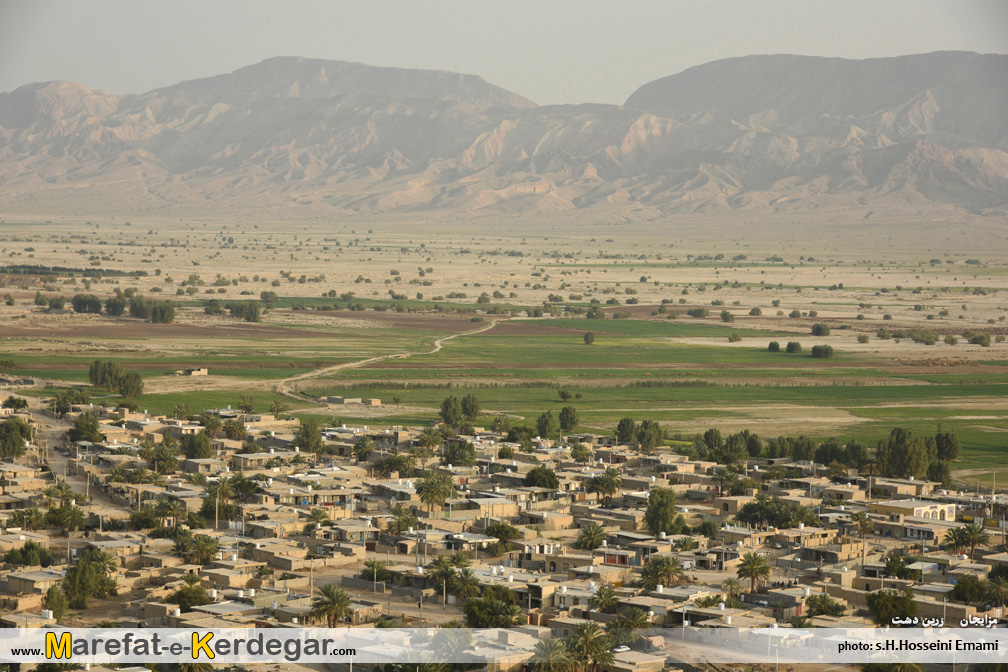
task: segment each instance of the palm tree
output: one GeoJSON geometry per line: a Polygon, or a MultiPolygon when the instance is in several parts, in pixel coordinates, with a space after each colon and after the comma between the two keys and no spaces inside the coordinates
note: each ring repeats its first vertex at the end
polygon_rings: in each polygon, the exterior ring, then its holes
{"type": "Polygon", "coordinates": [[[75,499],[75,495],[71,486],[66,481],[61,481],[52,488],[55,492],[55,497],[60,501],[60,507],[65,507],[71,499],[75,499]]]}
{"type": "Polygon", "coordinates": [[[453,567],[458,568],[466,568],[470,566],[471,562],[470,556],[464,550],[456,550],[449,559],[453,567]]]}
{"type": "Polygon", "coordinates": [[[173,522],[173,527],[177,528],[179,523],[179,519],[187,516],[188,512],[186,505],[182,501],[174,499],[168,499],[165,510],[167,517],[171,518],[173,522]]]}
{"type": "Polygon", "coordinates": [[[119,564],[117,558],[106,551],[94,550],[89,555],[89,561],[93,563],[106,577],[110,576],[116,572],[119,564]]]}
{"type": "Polygon", "coordinates": [[[737,575],[739,579],[749,580],[751,584],[750,593],[756,592],[757,587],[761,587],[768,579],[770,575],[770,569],[769,564],[765,556],[764,556],[751,551],[743,554],[737,570],[737,575]]]}
{"type": "Polygon", "coordinates": [[[652,556],[642,571],[643,586],[648,590],[655,590],[658,585],[668,586],[677,585],[685,581],[685,570],[676,556],[652,556]]]}
{"type": "Polygon", "coordinates": [[[430,454],[434,454],[443,441],[443,435],[437,428],[429,427],[425,427],[422,431],[417,440],[418,445],[427,450],[430,454]]]}
{"type": "Polygon", "coordinates": [[[990,536],[979,523],[971,522],[963,527],[963,539],[970,550],[970,557],[971,561],[975,559],[975,551],[977,547],[984,548],[990,546],[990,536]]]}
{"type": "Polygon", "coordinates": [[[679,551],[687,551],[696,549],[699,545],[697,541],[691,537],[684,536],[675,540],[673,544],[674,548],[679,551]]]}
{"type": "Polygon", "coordinates": [[[222,430],[223,424],[219,416],[212,414],[204,414],[200,419],[200,423],[203,425],[205,434],[212,439],[217,438],[222,430]]]}
{"type": "Polygon", "coordinates": [[[856,512],[849,517],[853,528],[861,538],[862,542],[862,567],[865,563],[866,553],[866,536],[874,530],[874,524],[866,512],[856,512]]]}
{"type": "Polygon", "coordinates": [[[400,505],[396,505],[390,512],[390,516],[386,524],[386,531],[390,534],[398,536],[410,528],[415,528],[419,526],[419,520],[409,511],[400,505]]]}
{"type": "Polygon", "coordinates": [[[320,589],[321,596],[314,599],[309,615],[316,619],[324,619],[328,627],[335,627],[336,623],[341,622],[352,613],[349,595],[336,584],[325,584],[320,589]]]}
{"type": "Polygon", "coordinates": [[[287,403],[280,399],[275,399],[270,406],[270,412],[276,420],[287,411],[289,407],[287,403]]]}
{"type": "Polygon", "coordinates": [[[451,477],[447,474],[429,474],[422,479],[417,485],[416,490],[421,502],[428,506],[431,515],[433,515],[434,506],[443,507],[446,500],[456,492],[451,477]]]}
{"type": "Polygon", "coordinates": [[[245,413],[252,413],[254,410],[254,403],[253,399],[250,395],[244,394],[240,396],[238,406],[239,410],[245,413]]]}
{"type": "Polygon", "coordinates": [[[203,565],[209,563],[217,554],[219,550],[219,544],[217,539],[206,535],[196,535],[193,540],[190,552],[189,561],[194,564],[198,564],[203,565]]]}
{"type": "Polygon", "coordinates": [[[481,584],[478,578],[472,569],[466,567],[458,570],[453,577],[451,581],[451,590],[455,595],[464,600],[475,598],[480,594],[481,588],[481,584]]]}
{"type": "Polygon", "coordinates": [[[609,625],[609,631],[614,643],[628,644],[634,641],[638,636],[639,631],[647,629],[651,623],[648,616],[640,607],[630,607],[623,610],[609,625]]]}
{"type": "Polygon", "coordinates": [[[106,478],[106,482],[115,483],[119,483],[126,482],[128,475],[128,471],[123,467],[118,465],[111,468],[106,478]]]}
{"type": "Polygon", "coordinates": [[[42,525],[44,521],[44,517],[38,508],[31,507],[31,508],[16,511],[12,514],[11,521],[11,525],[30,531],[38,530],[42,525]]]}
{"type": "Polygon", "coordinates": [[[589,603],[592,608],[603,612],[607,612],[612,609],[617,605],[618,599],[613,587],[608,585],[602,585],[591,598],[589,603]]]}
{"type": "Polygon", "coordinates": [[[607,634],[594,622],[588,622],[577,625],[568,647],[574,656],[576,661],[587,666],[590,672],[594,672],[600,664],[610,664],[613,660],[613,655],[611,649],[611,641],[607,634]]]}
{"type": "Polygon", "coordinates": [[[372,439],[367,436],[361,436],[357,440],[352,449],[353,456],[357,461],[358,463],[366,461],[369,455],[373,452],[375,447],[372,439]]]}
{"type": "Polygon", "coordinates": [[[580,549],[593,550],[602,545],[602,542],[607,538],[607,534],[602,526],[595,522],[591,522],[582,529],[575,542],[575,546],[580,549]]]}
{"type": "Polygon", "coordinates": [[[725,592],[730,597],[736,597],[741,594],[742,590],[741,584],[737,578],[733,577],[729,577],[723,581],[721,585],[721,590],[725,592]]]}
{"type": "Polygon", "coordinates": [[[961,553],[964,549],[968,547],[968,543],[965,538],[964,532],[964,528],[953,528],[947,531],[943,539],[943,543],[946,549],[957,555],[961,553]]]}
{"type": "Polygon", "coordinates": [[[165,527],[165,520],[173,516],[169,510],[169,499],[163,499],[158,499],[154,509],[154,514],[159,520],[159,527],[165,527]]]}
{"type": "Polygon", "coordinates": [[[985,582],[985,591],[987,600],[995,607],[1003,609],[1008,602],[1008,578],[1000,576],[996,576],[985,582]]]}
{"type": "Polygon", "coordinates": [[[172,473],[176,470],[178,463],[178,458],[176,450],[173,446],[163,441],[154,448],[151,458],[151,467],[160,474],[172,473]]]}
{"type": "Polygon", "coordinates": [[[304,527],[304,534],[306,535],[310,534],[314,530],[316,526],[329,521],[329,514],[324,509],[318,508],[312,508],[307,517],[307,522],[304,527]]]}
{"type": "Polygon", "coordinates": [[[197,574],[192,573],[188,573],[183,576],[183,582],[188,586],[193,586],[197,585],[201,583],[201,577],[197,574]]]}
{"type": "Polygon", "coordinates": [[[427,574],[433,581],[442,583],[444,604],[447,604],[447,599],[448,585],[452,580],[456,572],[456,570],[447,556],[438,556],[432,562],[428,569],[427,574]]]}
{"type": "Polygon", "coordinates": [[[83,511],[78,507],[61,507],[58,511],[60,512],[59,519],[59,523],[66,533],[73,531],[77,531],[84,527],[86,521],[83,511]]]}
{"type": "Polygon", "coordinates": [[[173,417],[176,419],[182,420],[188,417],[189,413],[189,408],[187,404],[183,403],[179,403],[175,405],[173,412],[173,417]]]}
{"type": "Polygon", "coordinates": [[[545,638],[540,640],[535,644],[534,654],[529,662],[535,672],[572,672],[575,668],[571,657],[564,641],[560,639],[545,638]]]}

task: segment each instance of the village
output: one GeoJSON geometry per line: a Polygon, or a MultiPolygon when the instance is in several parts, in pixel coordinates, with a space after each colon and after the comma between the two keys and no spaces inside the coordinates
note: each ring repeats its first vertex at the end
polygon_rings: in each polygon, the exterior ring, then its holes
{"type": "MultiPolygon", "coordinates": [[[[648,448],[601,433],[509,441],[507,431],[473,427],[324,426],[277,414],[218,408],[180,419],[86,403],[60,414],[13,394],[4,400],[0,425],[5,458],[0,464],[0,623],[6,628],[81,627],[423,627],[507,628],[482,643],[492,670],[549,669],[550,641],[603,641],[603,648],[587,654],[600,672],[646,672],[694,668],[656,633],[673,628],[686,646],[695,632],[757,628],[874,627],[913,617],[949,624],[1001,617],[1008,594],[1008,555],[1005,551],[1004,494],[947,490],[934,481],[889,478],[788,457],[746,456],[731,464],[692,459],[668,444],[648,448]]],[[[379,400],[333,397],[329,402],[379,404],[379,400]]]]}

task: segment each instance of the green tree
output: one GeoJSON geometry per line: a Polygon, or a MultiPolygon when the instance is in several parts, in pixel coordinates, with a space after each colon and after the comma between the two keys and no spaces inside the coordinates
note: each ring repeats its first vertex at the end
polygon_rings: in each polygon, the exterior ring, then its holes
{"type": "Polygon", "coordinates": [[[52,565],[55,561],[50,551],[46,548],[32,540],[27,540],[22,547],[9,550],[4,556],[4,562],[19,566],[35,566],[48,567],[52,565]]]}
{"type": "Polygon", "coordinates": [[[567,433],[571,432],[578,424],[580,420],[579,415],[575,407],[569,405],[563,407],[559,414],[559,422],[562,432],[567,433]]]}
{"type": "Polygon", "coordinates": [[[571,457],[575,462],[582,463],[588,462],[591,458],[591,453],[590,448],[581,442],[576,442],[571,448],[571,457]]]}
{"type": "Polygon", "coordinates": [[[572,672],[576,669],[566,643],[562,640],[549,637],[537,640],[533,655],[529,661],[531,668],[536,672],[572,672]]]}
{"type": "Polygon", "coordinates": [[[939,432],[935,437],[936,446],[938,459],[948,461],[957,459],[960,452],[960,443],[956,435],[950,432],[939,432]]]}
{"type": "Polygon", "coordinates": [[[618,443],[623,444],[627,444],[631,443],[636,439],[637,433],[636,423],[632,418],[624,417],[619,422],[616,429],[616,435],[618,443]]]}
{"type": "Polygon", "coordinates": [[[464,417],[461,404],[456,396],[451,395],[443,400],[440,411],[440,416],[443,422],[450,426],[456,426],[460,424],[464,417]]]}
{"type": "Polygon", "coordinates": [[[853,513],[850,517],[850,521],[853,529],[860,537],[862,542],[862,567],[865,563],[866,553],[866,536],[874,530],[874,523],[865,511],[853,513]]]}
{"type": "Polygon", "coordinates": [[[204,430],[196,434],[187,434],[182,437],[181,448],[187,459],[206,459],[211,458],[215,455],[212,445],[211,439],[204,430]]]}
{"type": "Polygon", "coordinates": [[[589,522],[580,532],[575,542],[575,547],[580,549],[593,550],[602,545],[602,543],[608,536],[603,527],[595,522],[589,522]]]}
{"type": "Polygon", "coordinates": [[[526,475],[524,481],[524,485],[528,487],[536,487],[545,488],[556,491],[559,487],[559,480],[554,471],[544,466],[537,466],[530,470],[526,475]]]}
{"type": "Polygon", "coordinates": [[[450,588],[455,595],[464,600],[468,600],[476,597],[480,594],[481,584],[476,574],[469,568],[463,567],[456,572],[452,579],[450,588]]]}
{"type": "Polygon", "coordinates": [[[652,556],[644,566],[641,573],[642,585],[647,590],[655,590],[658,585],[667,586],[679,585],[686,580],[685,571],[677,557],[665,555],[652,556]]]}
{"type": "Polygon", "coordinates": [[[53,612],[53,617],[57,623],[62,622],[68,608],[68,602],[61,588],[57,585],[51,585],[43,598],[42,607],[53,612]]]}
{"type": "Polygon", "coordinates": [[[438,473],[426,475],[417,485],[416,491],[420,501],[428,507],[432,515],[434,507],[443,507],[446,501],[456,493],[453,481],[448,474],[438,473]]]}
{"type": "Polygon", "coordinates": [[[750,581],[750,593],[754,593],[757,589],[762,587],[769,578],[770,574],[770,568],[766,557],[757,553],[750,551],[742,555],[740,564],[737,569],[737,575],[740,580],[746,580],[750,581]]]}
{"type": "Polygon", "coordinates": [[[559,432],[560,426],[558,421],[551,411],[547,411],[540,415],[537,421],[537,429],[540,437],[544,439],[549,439],[553,437],[559,432]]]}
{"type": "Polygon", "coordinates": [[[270,403],[270,413],[277,419],[289,410],[289,405],[284,400],[276,399],[270,403]]]}
{"type": "Polygon", "coordinates": [[[318,423],[315,419],[311,418],[306,422],[302,422],[294,438],[294,442],[301,450],[316,454],[321,453],[323,449],[323,444],[318,423]]]}
{"type": "Polygon", "coordinates": [[[959,601],[968,606],[971,603],[982,603],[986,598],[986,592],[983,585],[977,576],[972,574],[963,574],[958,579],[951,593],[952,599],[959,601]]]}
{"type": "Polygon", "coordinates": [[[249,414],[253,413],[254,409],[254,400],[250,395],[244,394],[240,396],[238,405],[238,409],[244,413],[249,414]]]}
{"type": "Polygon", "coordinates": [[[409,511],[400,505],[397,505],[390,510],[389,517],[386,523],[386,531],[390,534],[398,536],[410,528],[417,528],[419,525],[419,520],[409,511]]]}
{"type": "Polygon", "coordinates": [[[647,508],[645,512],[645,523],[649,531],[656,536],[661,533],[674,534],[681,533],[684,522],[677,510],[675,492],[668,488],[654,487],[649,491],[647,508]]]}
{"type": "Polygon", "coordinates": [[[68,437],[71,442],[86,441],[94,443],[100,442],[104,440],[104,435],[99,431],[100,425],[99,421],[96,415],[89,413],[81,413],[74,421],[72,426],[68,432],[68,437]]]}
{"type": "Polygon", "coordinates": [[[614,588],[609,585],[603,585],[598,588],[596,592],[590,599],[589,603],[591,608],[595,609],[604,613],[608,613],[615,609],[618,603],[618,598],[614,588]]]}
{"type": "Polygon", "coordinates": [[[164,600],[168,603],[179,605],[180,609],[183,613],[192,611],[193,607],[209,604],[212,600],[207,590],[201,584],[197,583],[192,585],[185,585],[181,586],[167,596],[164,600]]]}
{"type": "Polygon", "coordinates": [[[443,599],[443,604],[447,605],[447,597],[448,587],[455,577],[456,569],[451,563],[450,559],[446,556],[437,556],[431,563],[426,572],[428,577],[437,584],[441,584],[443,599]]]}
{"type": "Polygon", "coordinates": [[[639,427],[636,438],[639,445],[642,450],[649,452],[659,445],[664,439],[664,434],[658,422],[653,420],[643,420],[639,427]]]}
{"type": "Polygon", "coordinates": [[[476,419],[480,411],[480,404],[478,399],[472,394],[466,394],[461,401],[461,409],[463,417],[470,422],[476,419]]]}
{"type": "Polygon", "coordinates": [[[374,441],[365,435],[358,438],[353,447],[352,452],[353,456],[358,463],[367,461],[367,459],[374,451],[374,441]]]}
{"type": "Polygon", "coordinates": [[[484,586],[479,596],[466,601],[463,610],[467,627],[474,628],[508,628],[519,624],[522,619],[521,609],[517,606],[514,592],[502,586],[484,586]]]}
{"type": "Polygon", "coordinates": [[[612,642],[608,635],[601,629],[597,623],[590,621],[576,625],[568,646],[577,663],[586,667],[589,672],[595,672],[600,665],[610,665],[613,661],[612,642]]]}
{"type": "Polygon", "coordinates": [[[822,615],[838,617],[844,615],[845,609],[842,604],[833,600],[827,593],[818,593],[809,596],[805,601],[805,606],[809,617],[822,615]]]}
{"type": "Polygon", "coordinates": [[[351,615],[350,596],[336,584],[324,584],[319,591],[321,595],[313,600],[312,608],[309,612],[310,617],[325,622],[328,628],[334,627],[351,615]]]}
{"type": "Polygon", "coordinates": [[[893,624],[893,619],[915,618],[917,611],[917,606],[912,593],[908,590],[880,590],[866,594],[866,600],[874,621],[878,626],[888,626],[893,624]]]}
{"type": "Polygon", "coordinates": [[[583,340],[584,344],[588,345],[592,345],[595,341],[595,336],[593,332],[589,331],[583,335],[583,340]]]}

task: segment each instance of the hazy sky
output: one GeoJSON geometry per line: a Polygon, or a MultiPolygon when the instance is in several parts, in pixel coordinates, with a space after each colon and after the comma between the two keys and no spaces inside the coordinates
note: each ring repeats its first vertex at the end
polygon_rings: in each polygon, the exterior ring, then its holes
{"type": "Polygon", "coordinates": [[[0,0],[0,91],[8,91],[28,82],[65,79],[117,93],[138,93],[184,80],[227,72],[272,56],[291,55],[363,62],[374,65],[439,69],[471,73],[544,104],[589,102],[620,103],[641,84],[711,60],[757,53],[788,53],[859,58],[948,50],[1008,53],[1008,0],[789,0],[672,2],[667,0],[522,0],[490,1],[407,0],[305,1],[219,0],[0,0]]]}

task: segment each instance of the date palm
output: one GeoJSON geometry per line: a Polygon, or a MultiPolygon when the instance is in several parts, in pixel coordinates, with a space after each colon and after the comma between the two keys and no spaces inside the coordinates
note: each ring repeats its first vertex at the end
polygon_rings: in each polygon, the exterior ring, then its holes
{"type": "Polygon", "coordinates": [[[648,590],[655,590],[658,585],[669,586],[678,585],[686,580],[685,571],[677,557],[660,555],[652,557],[644,567],[642,571],[643,586],[648,590]]]}
{"type": "Polygon", "coordinates": [[[595,522],[589,522],[580,532],[575,542],[575,546],[580,549],[593,550],[602,545],[602,543],[607,537],[607,533],[601,525],[595,522]]]}
{"type": "Polygon", "coordinates": [[[309,614],[312,618],[324,620],[328,627],[332,628],[338,623],[343,621],[352,613],[349,595],[336,584],[324,584],[319,591],[321,595],[313,600],[312,607],[309,614]]]}
{"type": "Polygon", "coordinates": [[[965,537],[964,528],[953,528],[947,531],[943,539],[943,544],[946,550],[950,551],[954,554],[959,554],[968,547],[968,543],[965,537]]]}
{"type": "Polygon", "coordinates": [[[766,557],[757,553],[751,551],[746,553],[742,556],[740,565],[738,566],[737,573],[738,579],[750,580],[750,593],[755,593],[758,587],[762,587],[769,578],[770,574],[770,568],[766,557]]]}
{"type": "Polygon", "coordinates": [[[1001,576],[995,576],[984,583],[986,598],[994,607],[1003,609],[1008,602],[1008,578],[1001,576]]]}
{"type": "Polygon", "coordinates": [[[196,535],[193,540],[189,554],[189,561],[194,564],[205,565],[215,558],[219,550],[219,544],[216,538],[205,535],[196,535]]]}
{"type": "Polygon", "coordinates": [[[575,666],[565,642],[561,639],[545,638],[539,640],[535,646],[533,655],[529,662],[534,672],[573,672],[575,666]]]}
{"type": "Polygon", "coordinates": [[[12,514],[11,521],[11,526],[17,526],[29,531],[34,531],[39,529],[44,523],[44,516],[36,507],[16,511],[12,514]]]}
{"type": "Polygon", "coordinates": [[[182,420],[187,418],[189,414],[189,408],[187,404],[181,402],[176,404],[173,410],[173,416],[175,419],[182,420]]]}
{"type": "Polygon", "coordinates": [[[434,506],[443,507],[446,500],[450,497],[455,494],[455,488],[451,478],[448,474],[429,474],[422,479],[418,484],[416,490],[421,502],[427,506],[431,515],[433,515],[434,506]]]}
{"type": "Polygon", "coordinates": [[[866,512],[857,512],[851,515],[850,520],[852,527],[862,539],[862,566],[864,565],[866,556],[866,536],[874,530],[874,523],[866,512]]]}
{"type": "Polygon", "coordinates": [[[629,644],[638,638],[640,631],[647,629],[651,624],[648,616],[640,607],[629,607],[620,612],[616,618],[610,623],[609,631],[614,643],[629,644]]]}
{"type": "Polygon", "coordinates": [[[602,585],[591,598],[589,603],[592,608],[602,612],[608,612],[616,607],[618,600],[617,596],[613,587],[608,585],[602,585]]]}
{"type": "Polygon", "coordinates": [[[358,463],[366,461],[369,455],[374,451],[375,447],[373,440],[367,436],[361,436],[355,443],[352,449],[352,454],[358,463]]]}
{"type": "Polygon", "coordinates": [[[316,525],[320,525],[330,520],[329,514],[324,509],[318,508],[314,508],[307,514],[307,521],[304,527],[304,534],[309,535],[316,527],[316,525]]]}
{"type": "Polygon", "coordinates": [[[591,672],[595,672],[599,665],[607,665],[613,662],[612,643],[608,635],[594,622],[586,622],[576,626],[568,646],[574,657],[576,662],[584,666],[591,672]]]}
{"type": "Polygon", "coordinates": [[[439,556],[432,561],[430,566],[427,571],[427,576],[432,579],[435,583],[441,583],[442,587],[444,604],[447,604],[447,596],[448,586],[456,574],[456,569],[451,563],[450,559],[446,556],[439,556]]]}
{"type": "Polygon", "coordinates": [[[481,588],[481,584],[478,578],[472,569],[466,567],[458,570],[453,577],[451,581],[451,590],[455,595],[464,600],[475,598],[480,594],[481,588]]]}
{"type": "Polygon", "coordinates": [[[270,408],[270,412],[276,420],[282,415],[288,411],[289,407],[287,403],[280,399],[278,399],[271,402],[270,408]]]}
{"type": "Polygon", "coordinates": [[[178,463],[178,457],[177,452],[174,446],[166,442],[163,442],[155,447],[151,459],[151,467],[157,472],[161,474],[173,473],[177,469],[178,463]]]}
{"type": "Polygon", "coordinates": [[[979,547],[984,548],[990,546],[990,536],[979,523],[971,522],[963,527],[963,539],[969,548],[971,561],[975,559],[975,550],[979,547]]]}
{"type": "Polygon", "coordinates": [[[386,523],[386,531],[390,534],[398,536],[410,528],[417,528],[419,525],[419,521],[411,512],[399,505],[390,510],[390,516],[386,523]]]}
{"type": "Polygon", "coordinates": [[[450,561],[453,567],[458,568],[468,568],[471,564],[471,558],[464,550],[457,550],[450,557],[450,561]]]}

